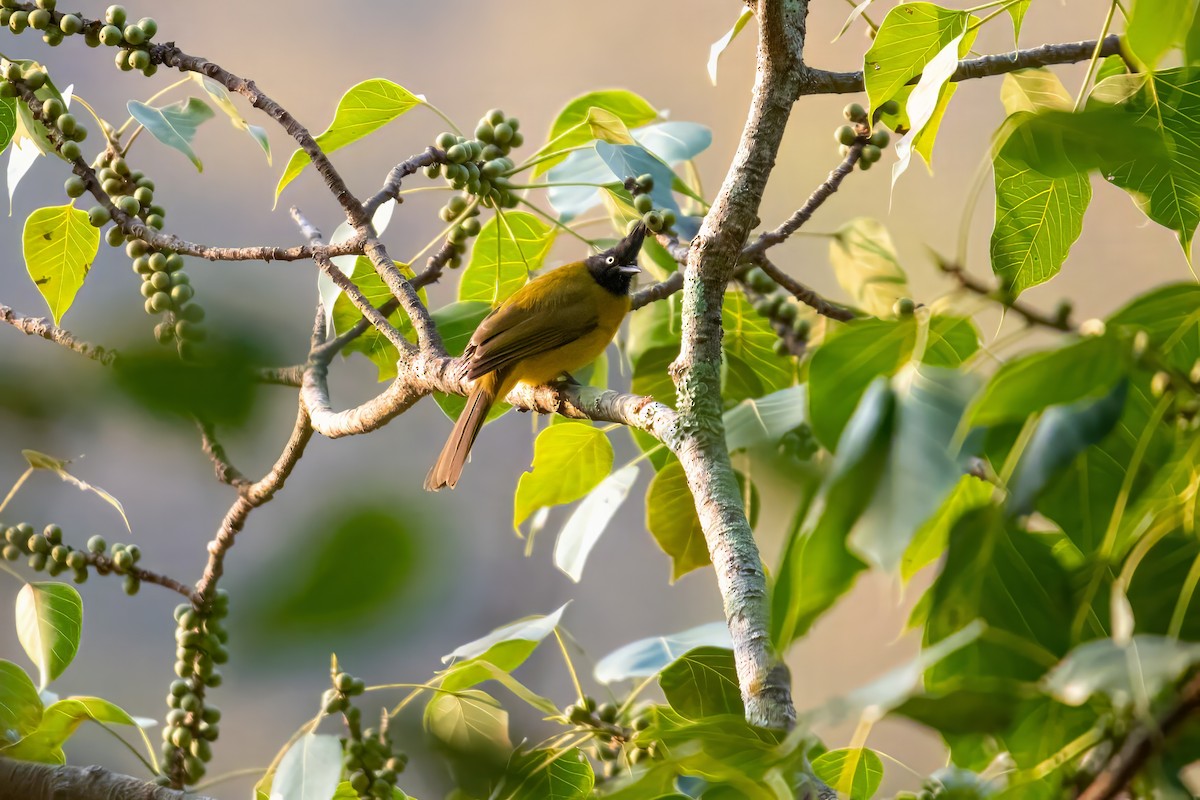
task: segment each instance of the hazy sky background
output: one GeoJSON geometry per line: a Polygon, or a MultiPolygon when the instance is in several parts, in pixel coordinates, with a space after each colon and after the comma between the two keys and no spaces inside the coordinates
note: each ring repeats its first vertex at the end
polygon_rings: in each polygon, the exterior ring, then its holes
{"type": "MultiPolygon", "coordinates": [[[[369,683],[424,682],[452,648],[518,616],[548,612],[573,599],[564,622],[592,659],[641,636],[670,633],[722,617],[710,568],[669,586],[670,564],[645,531],[641,500],[649,470],[596,549],[578,586],[551,566],[552,538],[566,515],[556,510],[529,559],[510,528],[512,492],[532,450],[531,420],[515,413],[486,429],[458,491],[427,496],[419,484],[451,424],[428,400],[375,434],[332,442],[317,437],[280,497],[252,515],[227,563],[225,585],[233,594],[231,662],[212,701],[226,713],[210,774],[266,764],[292,731],[315,712],[332,650],[369,683]],[[367,633],[323,631],[290,648],[253,646],[258,635],[247,621],[266,600],[252,591],[308,553],[311,527],[367,500],[383,503],[413,521],[416,560],[404,577],[407,588],[367,633]]],[[[709,45],[732,25],[741,4],[716,0],[480,3],[463,2],[235,3],[128,5],[131,16],[154,15],[160,36],[252,79],[317,134],[328,123],[340,93],[363,78],[386,77],[428,97],[467,130],[486,109],[497,106],[520,117],[532,153],[561,105],[580,93],[609,86],[633,89],[675,118],[711,126],[714,145],[697,160],[710,196],[736,148],[753,78],[753,26],[727,51],[715,89],[704,72],[709,45]]],[[[76,545],[93,533],[142,546],[145,565],[191,582],[199,575],[207,543],[234,495],[215,481],[192,428],[142,416],[104,389],[99,367],[46,343],[0,328],[0,394],[36,398],[44,417],[21,416],[0,403],[0,487],[22,472],[21,447],[77,458],[77,473],[124,500],[135,533],[127,534],[109,508],[43,474],[34,477],[5,515],[5,521],[59,522],[76,545]]],[[[310,169],[271,208],[273,188],[292,148],[282,130],[238,101],[251,122],[267,126],[276,158],[270,168],[255,144],[217,115],[195,139],[206,169],[199,175],[181,155],[143,136],[130,159],[155,179],[169,230],[191,240],[227,245],[300,242],[286,207],[297,202],[328,234],[337,224],[337,207],[310,169]]],[[[828,233],[855,216],[877,216],[889,225],[918,300],[929,302],[951,287],[934,269],[926,247],[952,254],[969,185],[1003,116],[997,79],[962,84],[941,127],[933,177],[915,163],[889,199],[889,152],[877,170],[853,174],[805,230],[828,233]]],[[[133,600],[122,596],[117,580],[94,577],[81,587],[87,616],[80,656],[54,688],[65,694],[101,694],[136,714],[161,718],[173,657],[171,610],[176,598],[150,585],[133,600]]],[[[1083,232],[1061,276],[1027,297],[1047,309],[1071,296],[1083,317],[1106,314],[1143,288],[1191,276],[1172,234],[1145,221],[1124,193],[1098,180],[1083,232]]],[[[871,577],[791,653],[797,705],[803,710],[875,676],[912,654],[918,641],[899,632],[919,589],[871,577]]],[[[302,360],[311,323],[316,275],[312,264],[207,264],[190,260],[187,268],[212,324],[250,331],[285,364],[302,360]]],[[[760,217],[772,225],[795,209],[838,160],[833,134],[848,97],[806,98],[796,107],[760,217]]],[[[124,252],[105,246],[64,325],[88,340],[115,345],[148,344],[152,327],[124,252]]],[[[144,98],[176,79],[166,70],[149,80],[113,68],[111,49],[87,50],[78,39],[52,51],[28,33],[0,48],[5,54],[43,59],[54,77],[119,124],[127,98],[144,98]]],[[[64,166],[43,158],[18,189],[12,217],[0,219],[7,259],[0,271],[0,302],[32,315],[47,311],[22,266],[19,248],[22,221],[36,207],[63,204],[64,166]]],[[[355,191],[374,192],[392,164],[422,150],[445,125],[419,108],[363,142],[333,157],[355,191]]],[[[236,464],[255,477],[268,468],[292,425],[295,391],[267,387],[251,426],[223,437],[236,464]]],[[[1094,38],[1106,4],[1039,0],[1027,15],[1022,44],[1094,38]]],[[[830,2],[813,5],[807,62],[832,69],[856,69],[869,42],[858,28],[831,44],[851,6],[830,2]]],[[[406,259],[442,227],[433,214],[445,195],[430,192],[399,208],[386,238],[394,258],[406,259]]],[[[826,239],[800,236],[778,249],[776,263],[834,298],[842,296],[828,266],[826,239]]],[[[925,773],[941,765],[941,752],[924,730],[885,722],[867,743],[925,773]]],[[[759,533],[767,564],[774,564],[794,505],[785,485],[754,473],[768,502],[759,533]]],[[[573,697],[559,654],[548,646],[518,674],[526,683],[564,705],[573,697]]],[[[348,406],[377,392],[372,365],[357,357],[335,364],[334,403],[348,406]]],[[[138,766],[102,731],[85,731],[69,749],[72,760],[136,771],[138,766]]],[[[422,798],[438,797],[445,787],[441,764],[420,751],[417,737],[402,788],[422,798]]],[[[992,213],[989,187],[974,218],[968,267],[985,277],[992,213]]],[[[975,47],[981,53],[1001,52],[1013,44],[1007,17],[986,26],[975,47]]],[[[0,626],[0,655],[26,664],[10,625],[0,626]]],[[[578,241],[560,236],[551,265],[584,256],[578,241]]],[[[913,777],[889,761],[889,788],[913,788],[913,777]]],[[[244,798],[250,779],[212,789],[218,797],[244,798]]],[[[623,432],[616,432],[618,464],[636,454],[623,432]]],[[[11,602],[20,584],[0,575],[0,603],[11,602]]],[[[1073,94],[1083,73],[1077,66],[1058,71],[1073,94]]],[[[536,721],[522,714],[513,729],[540,738],[536,721]]],[[[844,746],[852,730],[823,731],[830,746],[844,746]]],[[[429,291],[435,306],[453,295],[447,284],[429,291]]],[[[363,536],[356,555],[373,558],[372,541],[363,536]]],[[[97,17],[105,4],[87,1],[84,12],[97,17]]]]}

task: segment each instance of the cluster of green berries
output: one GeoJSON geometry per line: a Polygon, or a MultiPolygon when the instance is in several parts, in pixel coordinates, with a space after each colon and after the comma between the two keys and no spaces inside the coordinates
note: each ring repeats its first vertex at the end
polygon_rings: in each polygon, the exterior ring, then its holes
{"type": "MultiPolygon", "coordinates": [[[[793,298],[779,288],[775,281],[760,268],[756,267],[748,271],[742,278],[743,284],[757,296],[752,298],[752,306],[757,313],[770,321],[778,332],[789,332],[798,341],[806,340],[810,332],[810,321],[799,314],[799,307],[793,298]]],[[[773,345],[776,355],[790,355],[788,342],[781,336],[773,345]]]]}
{"type": "Polygon", "coordinates": [[[157,250],[141,240],[134,240],[127,245],[126,251],[132,260],[132,268],[142,279],[141,292],[145,300],[145,311],[152,315],[164,315],[164,319],[155,325],[154,334],[157,341],[162,345],[175,344],[181,357],[188,359],[195,359],[197,344],[206,338],[207,332],[203,324],[205,313],[203,307],[194,301],[194,293],[188,274],[183,271],[183,256],[166,250],[157,250]]]}
{"type": "MultiPolygon", "coordinates": [[[[206,764],[211,758],[211,743],[218,738],[220,710],[205,704],[204,689],[221,686],[222,676],[215,666],[228,661],[228,653],[225,647],[229,637],[222,620],[228,615],[229,597],[225,590],[217,590],[210,605],[200,607],[190,604],[181,604],[175,610],[177,644],[175,670],[178,679],[171,684],[167,699],[170,708],[163,733],[163,761],[168,772],[177,772],[189,785],[197,782],[206,772],[206,764]]],[[[159,781],[169,782],[169,777],[165,775],[159,781]]]]}
{"type": "MultiPolygon", "coordinates": [[[[73,115],[67,112],[61,100],[52,97],[43,100],[34,98],[29,101],[35,116],[45,127],[48,136],[63,157],[72,161],[79,158],[81,154],[80,143],[87,138],[87,130],[73,115]]],[[[49,79],[44,68],[32,63],[25,64],[9,61],[3,66],[3,73],[0,77],[0,97],[6,98],[27,97],[46,86],[49,79]]]]}
{"type": "MultiPolygon", "coordinates": [[[[161,229],[164,224],[165,209],[154,204],[154,181],[140,171],[133,171],[124,158],[107,149],[94,160],[92,165],[102,189],[114,206],[128,216],[139,218],[150,228],[161,229]]],[[[102,227],[112,220],[112,215],[105,205],[97,205],[88,210],[89,220],[94,227],[102,227]]],[[[69,177],[63,187],[70,198],[80,197],[86,190],[86,183],[77,175],[69,177]]],[[[133,240],[118,226],[106,231],[105,240],[114,247],[133,240]]]]}
{"type": "Polygon", "coordinates": [[[4,529],[3,557],[11,562],[27,556],[29,566],[36,571],[46,570],[50,576],[56,576],[70,570],[76,583],[84,583],[88,578],[91,567],[100,575],[116,574],[124,576],[124,589],[127,594],[134,595],[139,591],[141,582],[135,568],[141,557],[140,549],[135,545],[113,544],[110,549],[104,538],[98,535],[88,539],[86,552],[63,543],[61,527],[47,524],[42,533],[38,533],[26,522],[4,529]]]}
{"type": "Polygon", "coordinates": [[[148,76],[155,74],[158,66],[151,61],[149,50],[150,41],[158,31],[157,21],[149,17],[142,18],[135,22],[129,21],[124,7],[120,5],[111,5],[106,10],[103,23],[90,26],[85,32],[85,41],[91,48],[102,45],[120,48],[115,57],[115,65],[123,71],[139,71],[148,76]]]}
{"type": "Polygon", "coordinates": [[[480,212],[478,203],[472,203],[472,195],[468,192],[453,196],[439,211],[439,217],[446,222],[456,222],[447,235],[447,242],[453,253],[445,264],[452,269],[458,268],[462,262],[462,255],[465,251],[467,241],[480,233],[481,225],[478,219],[480,212]]]}
{"type": "Polygon", "coordinates": [[[13,33],[19,34],[28,29],[41,31],[44,42],[51,46],[58,46],[66,36],[77,34],[83,31],[85,26],[83,20],[77,14],[60,14],[55,11],[56,5],[55,0],[37,0],[35,9],[25,10],[19,0],[0,0],[0,25],[8,26],[13,33]]]}
{"type": "Polygon", "coordinates": [[[435,145],[445,153],[445,163],[433,164],[425,168],[425,175],[430,178],[444,177],[454,189],[464,191],[478,198],[480,204],[494,208],[513,208],[519,203],[509,176],[516,164],[508,156],[512,148],[523,144],[523,135],[518,131],[519,121],[514,117],[507,117],[501,109],[493,109],[482,118],[476,129],[474,139],[444,131],[435,138],[435,145]]]}
{"type": "Polygon", "coordinates": [[[365,689],[364,681],[340,670],[332,675],[332,688],[325,692],[322,699],[322,708],[326,714],[342,713],[345,719],[349,735],[341,739],[344,754],[343,765],[352,788],[362,800],[391,800],[398,776],[407,767],[408,755],[396,751],[387,729],[387,717],[385,713],[381,727],[362,729],[361,724],[361,710],[351,703],[351,698],[362,694],[365,689]]]}
{"type": "MultiPolygon", "coordinates": [[[[671,230],[676,222],[676,214],[672,209],[664,208],[655,208],[651,194],[655,184],[653,176],[647,173],[634,178],[627,178],[624,183],[625,187],[633,196],[633,204],[636,211],[642,215],[640,219],[647,229],[654,233],[671,230]]],[[[627,227],[631,229],[637,220],[630,222],[627,227]]]]}
{"type": "Polygon", "coordinates": [[[612,777],[618,770],[618,763],[623,753],[627,752],[629,763],[636,764],[661,755],[655,742],[638,741],[637,733],[649,727],[650,719],[647,707],[634,714],[629,715],[628,725],[622,724],[620,711],[616,704],[609,702],[598,704],[594,698],[586,696],[578,702],[564,709],[564,716],[574,725],[591,730],[595,738],[594,751],[596,759],[603,764],[601,777],[612,777]]]}
{"type": "MultiPolygon", "coordinates": [[[[839,153],[844,158],[848,155],[852,146],[857,143],[864,142],[857,164],[861,170],[866,170],[882,158],[882,149],[890,143],[890,134],[884,127],[873,132],[865,109],[859,103],[851,103],[844,108],[843,115],[850,124],[843,125],[835,131],[835,138],[839,144],[839,153]]],[[[899,104],[895,101],[891,100],[882,104],[876,111],[876,119],[885,114],[891,115],[899,112],[899,104]]]]}

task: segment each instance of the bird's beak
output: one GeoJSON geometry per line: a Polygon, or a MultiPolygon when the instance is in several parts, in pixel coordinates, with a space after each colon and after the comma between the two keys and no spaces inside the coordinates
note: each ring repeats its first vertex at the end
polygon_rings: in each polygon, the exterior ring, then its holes
{"type": "Polygon", "coordinates": [[[617,258],[619,264],[623,265],[620,269],[624,271],[640,271],[634,266],[630,267],[625,265],[635,265],[647,231],[646,227],[640,221],[628,235],[612,248],[612,252],[617,258]]]}
{"type": "Polygon", "coordinates": [[[622,265],[618,267],[618,272],[625,274],[637,274],[641,272],[640,268],[638,266],[631,264],[627,265],[622,265]]]}

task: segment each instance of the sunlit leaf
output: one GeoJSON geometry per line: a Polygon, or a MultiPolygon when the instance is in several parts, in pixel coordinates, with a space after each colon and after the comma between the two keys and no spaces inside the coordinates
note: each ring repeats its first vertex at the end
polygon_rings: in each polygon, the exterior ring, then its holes
{"type": "Polygon", "coordinates": [[[732,642],[727,625],[724,621],[705,624],[676,634],[642,639],[619,648],[598,661],[594,670],[594,676],[598,682],[605,684],[633,678],[645,678],[654,675],[688,651],[700,647],[731,648],[732,642]]]}
{"type": "MultiPolygon", "coordinates": [[[[43,154],[42,145],[45,135],[40,125],[34,122],[26,107],[19,103],[16,105],[17,115],[17,130],[13,138],[6,174],[11,216],[16,188],[38,157],[43,154]]],[[[59,96],[66,110],[70,108],[72,86],[68,86],[59,96]]],[[[51,81],[47,81],[47,86],[52,87],[51,81]]]]}
{"type": "Polygon", "coordinates": [[[495,305],[504,300],[526,283],[532,273],[542,268],[546,257],[555,239],[557,229],[532,214],[519,211],[499,212],[485,223],[472,248],[470,259],[463,271],[459,284],[458,297],[460,301],[479,300],[495,305]]]}
{"type": "Polygon", "coordinates": [[[554,552],[554,564],[577,583],[581,580],[583,568],[590,552],[627,496],[638,474],[638,465],[630,464],[611,474],[585,496],[564,525],[556,541],[554,552]]]}
{"type": "Polygon", "coordinates": [[[850,800],[870,800],[878,789],[883,777],[884,770],[881,758],[873,751],[866,748],[852,748],[826,752],[813,761],[812,768],[815,775],[850,800]]]}
{"type": "Polygon", "coordinates": [[[23,255],[28,274],[47,303],[57,325],[70,307],[89,272],[98,252],[100,240],[99,230],[90,224],[88,214],[69,205],[42,208],[32,212],[26,221],[22,236],[23,255]]]}
{"type": "Polygon", "coordinates": [[[753,11],[748,8],[744,8],[730,30],[711,45],[707,65],[707,70],[711,83],[715,86],[717,82],[717,70],[720,57],[753,16],[753,11]]]}
{"type": "Polygon", "coordinates": [[[58,459],[35,450],[23,449],[22,454],[32,469],[53,471],[59,478],[83,491],[92,493],[99,497],[115,509],[119,513],[128,530],[130,525],[121,502],[107,491],[84,481],[75,476],[66,470],[66,466],[70,464],[69,460],[58,459]]]}
{"type": "Polygon", "coordinates": [[[682,715],[691,719],[724,714],[744,715],[744,708],[732,649],[704,646],[689,651],[665,668],[658,676],[658,683],[671,707],[682,715]]]}
{"type": "Polygon", "coordinates": [[[199,98],[189,97],[187,100],[158,108],[152,107],[140,102],[131,100],[127,104],[128,112],[158,141],[184,154],[200,172],[203,168],[202,163],[192,148],[192,143],[199,125],[215,116],[213,110],[199,98]]]}
{"type": "Polygon", "coordinates": [[[722,320],[723,332],[722,397],[727,408],[744,399],[760,397],[792,385],[796,379],[796,367],[794,359],[779,355],[774,348],[778,337],[767,319],[755,311],[749,299],[741,291],[727,291],[722,306],[722,320]]]}
{"type": "Polygon", "coordinates": [[[426,707],[424,717],[425,727],[434,737],[453,750],[462,753],[509,751],[512,747],[508,732],[508,714],[493,697],[479,690],[467,690],[460,693],[436,693],[426,707]]]}
{"type": "Polygon", "coordinates": [[[61,747],[74,733],[83,722],[90,720],[100,723],[135,726],[138,722],[113,703],[97,697],[69,697],[53,703],[47,707],[37,728],[19,741],[8,747],[0,746],[0,755],[14,759],[56,764],[64,764],[66,759],[61,747]]]}
{"type": "MultiPolygon", "coordinates": [[[[326,154],[331,154],[337,150],[362,138],[397,118],[421,103],[421,99],[399,85],[384,79],[371,79],[355,85],[344,94],[338,103],[333,120],[325,131],[314,139],[326,154]]],[[[298,148],[289,159],[275,191],[276,200],[287,185],[298,176],[310,162],[310,156],[298,148]]]]}
{"type": "Polygon", "coordinates": [[[870,48],[864,56],[864,74],[865,86],[872,109],[893,98],[906,83],[920,74],[931,60],[965,32],[969,16],[967,12],[943,8],[927,2],[911,2],[897,6],[890,10],[882,22],[870,48]]]}
{"type": "Polygon", "coordinates": [[[271,787],[270,800],[329,800],[340,782],[342,767],[342,746],[334,735],[306,733],[291,746],[277,767],[271,787]]]}
{"type": "Polygon", "coordinates": [[[1135,0],[1128,22],[1124,41],[1133,55],[1148,69],[1153,70],[1163,55],[1175,45],[1182,43],[1190,24],[1195,5],[1192,0],[1135,0]]]}
{"type": "Polygon", "coordinates": [[[839,284],[851,296],[853,304],[872,316],[886,318],[895,317],[894,306],[898,299],[911,296],[906,275],[898,260],[893,242],[885,226],[877,220],[861,217],[847,222],[834,233],[830,241],[830,259],[839,284]]]}
{"type": "Polygon", "coordinates": [[[506,779],[506,786],[512,786],[511,792],[507,790],[504,796],[510,800],[583,800],[590,797],[595,781],[595,776],[590,762],[577,747],[561,749],[537,749],[517,755],[510,766],[509,774],[506,779]]]}
{"type": "Polygon", "coordinates": [[[9,745],[36,730],[43,717],[43,704],[35,685],[25,672],[18,665],[0,658],[0,744],[9,745]]]}
{"type": "Polygon", "coordinates": [[[17,635],[26,653],[39,669],[41,690],[62,674],[73,659],[78,649],[82,626],[83,611],[82,602],[78,592],[68,584],[53,582],[26,583],[18,594],[16,604],[17,635]]]}
{"type": "Polygon", "coordinates": [[[0,98],[0,154],[4,151],[12,141],[17,129],[16,98],[0,98]]]}
{"type": "Polygon", "coordinates": [[[1136,298],[1107,319],[1108,327],[1146,331],[1150,345],[1180,372],[1189,372],[1200,356],[1200,286],[1193,281],[1158,287],[1136,298]]]}
{"type": "Polygon", "coordinates": [[[549,426],[540,433],[535,441],[531,470],[523,473],[518,482],[514,503],[513,526],[517,529],[537,508],[572,502],[586,495],[610,473],[613,461],[612,445],[603,431],[586,423],[549,426]]]}
{"type": "MultiPolygon", "coordinates": [[[[542,149],[548,152],[556,152],[587,144],[594,136],[586,121],[589,110],[594,107],[602,109],[614,115],[630,128],[642,125],[652,121],[658,117],[658,111],[643,98],[632,92],[618,88],[587,93],[571,100],[556,116],[547,139],[547,145],[542,149]]],[[[547,159],[536,166],[533,173],[536,178],[566,157],[562,155],[547,159]]]]}
{"type": "Polygon", "coordinates": [[[238,111],[225,87],[201,73],[194,72],[189,75],[203,87],[213,101],[229,118],[234,128],[244,131],[257,143],[264,152],[269,166],[272,162],[270,143],[265,130],[260,126],[249,124],[238,111]]]}
{"type": "MultiPolygon", "coordinates": [[[[396,377],[396,361],[399,355],[395,346],[372,324],[359,336],[348,343],[343,349],[343,353],[361,352],[376,365],[380,382],[396,377]]],[[[392,293],[366,256],[358,256],[355,262],[350,278],[371,304],[377,308],[393,298],[392,293]]],[[[350,329],[362,319],[362,314],[344,293],[339,292],[333,304],[331,317],[336,331],[340,333],[350,329]]],[[[388,320],[402,335],[411,336],[413,329],[406,312],[398,308],[389,315],[388,320]]],[[[410,279],[415,275],[408,265],[396,263],[396,267],[405,277],[410,279]]],[[[423,302],[428,302],[423,289],[418,294],[423,302]]]]}

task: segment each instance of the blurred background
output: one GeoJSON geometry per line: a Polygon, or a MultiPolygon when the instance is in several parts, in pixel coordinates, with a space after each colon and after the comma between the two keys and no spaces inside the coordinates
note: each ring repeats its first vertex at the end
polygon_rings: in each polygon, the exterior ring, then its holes
{"type": "MultiPolygon", "coordinates": [[[[420,484],[451,423],[427,400],[375,434],[331,442],[317,436],[281,495],[251,516],[226,564],[225,586],[233,594],[231,661],[212,700],[225,714],[209,775],[266,765],[295,728],[316,712],[332,653],[369,683],[424,682],[454,647],[523,615],[548,613],[572,599],[565,618],[581,669],[625,642],[721,619],[722,611],[710,568],[669,584],[670,566],[645,529],[642,502],[648,469],[592,555],[579,585],[551,565],[552,539],[567,513],[556,509],[529,556],[510,528],[512,492],[533,451],[531,418],[511,413],[487,429],[458,491],[425,495],[420,484]]],[[[532,153],[564,102],[594,88],[628,87],[677,119],[710,125],[714,144],[697,161],[709,196],[715,190],[736,147],[753,80],[754,25],[726,51],[716,88],[704,72],[709,46],[733,24],[742,4],[725,0],[487,3],[483,2],[211,2],[128,5],[131,17],[156,16],[160,36],[254,80],[316,133],[325,128],[343,91],[365,78],[386,77],[426,96],[467,130],[491,106],[519,116],[532,153]]],[[[0,493],[25,470],[22,447],[76,460],[70,469],[124,501],[133,532],[107,506],[43,473],[34,476],[5,512],[5,522],[59,523],[77,546],[93,534],[142,546],[143,565],[191,583],[201,572],[209,539],[235,496],[216,482],[191,424],[147,413],[112,387],[100,366],[0,326],[0,493]]],[[[238,101],[249,121],[267,127],[276,165],[219,114],[195,138],[205,171],[146,136],[134,147],[130,162],[156,180],[169,231],[195,241],[227,245],[300,243],[286,206],[297,203],[328,235],[338,223],[337,207],[311,169],[289,187],[273,212],[271,192],[293,147],[282,131],[238,101]]],[[[970,185],[1002,116],[998,79],[962,84],[941,128],[932,174],[914,164],[889,197],[889,168],[853,174],[805,230],[828,233],[855,216],[876,216],[890,227],[917,299],[928,303],[953,288],[934,268],[928,249],[953,254],[970,185]]],[[[81,588],[86,616],[80,655],[53,688],[62,694],[101,694],[136,715],[161,718],[173,660],[174,596],[152,585],[127,599],[116,580],[95,576],[81,588]]],[[[1146,222],[1123,192],[1098,180],[1082,234],[1061,276],[1025,296],[1048,310],[1071,297],[1081,318],[1106,314],[1147,287],[1192,276],[1172,233],[1146,222]]],[[[789,654],[798,708],[811,708],[911,657],[919,642],[900,631],[920,588],[868,577],[789,654]]],[[[317,272],[310,264],[212,264],[189,259],[187,269],[213,329],[252,341],[280,365],[302,361],[312,320],[317,272]]],[[[797,105],[760,216],[772,226],[793,211],[838,161],[833,134],[848,96],[806,98],[797,105]]],[[[124,251],[101,245],[100,257],[62,325],[88,341],[126,348],[149,346],[152,326],[124,251]]],[[[3,43],[6,55],[44,60],[54,78],[119,125],[128,98],[145,99],[177,78],[166,70],[149,80],[113,68],[109,49],[88,50],[76,39],[52,51],[30,34],[3,43]]],[[[11,217],[0,217],[0,302],[29,315],[47,311],[22,265],[19,240],[25,217],[36,207],[64,204],[62,164],[41,158],[16,192],[11,217]]],[[[393,164],[424,148],[446,125],[423,108],[333,157],[354,191],[372,193],[393,164]]],[[[253,478],[267,470],[293,425],[296,401],[293,389],[263,386],[247,421],[220,431],[234,463],[253,478]]],[[[938,741],[914,726],[884,722],[866,743],[890,756],[886,789],[910,788],[945,759],[938,741]]],[[[851,4],[813,4],[806,58],[815,67],[856,70],[869,43],[860,24],[833,44],[851,4]]],[[[1107,4],[1040,0],[1028,13],[1021,39],[1025,46],[1095,37],[1107,4]]],[[[417,194],[398,209],[385,238],[395,259],[407,259],[442,228],[434,215],[445,195],[417,194]]],[[[758,532],[767,565],[774,564],[798,499],[765,466],[749,465],[765,501],[758,532]]],[[[842,297],[828,265],[827,238],[798,236],[777,250],[776,263],[834,299],[842,297]]],[[[400,786],[420,798],[442,796],[447,772],[423,747],[416,714],[401,737],[413,758],[400,786]]],[[[559,652],[546,646],[517,676],[563,706],[575,698],[559,652]]],[[[102,731],[85,729],[68,747],[70,759],[139,774],[139,765],[102,731]]],[[[334,364],[333,397],[343,408],[377,392],[374,366],[359,356],[334,364]]],[[[986,187],[971,225],[968,269],[986,278],[992,199],[986,187]]],[[[1012,26],[1004,15],[985,27],[975,46],[980,54],[1012,49],[1012,26]]],[[[11,625],[0,625],[0,655],[28,666],[11,625]]],[[[513,741],[546,735],[535,717],[514,713],[513,741]]],[[[547,262],[551,265],[583,257],[579,241],[563,236],[547,262]]],[[[221,798],[247,797],[254,776],[226,782],[208,791],[221,798]]],[[[453,299],[455,275],[429,292],[434,306],[453,299]]],[[[0,607],[12,602],[21,584],[0,574],[0,607]]],[[[626,434],[615,432],[618,464],[637,454],[626,434]]],[[[831,748],[847,744],[852,729],[820,730],[831,748]]],[[[1078,66],[1058,70],[1072,94],[1084,74],[1078,66]]],[[[609,382],[617,389],[627,380],[613,359],[609,382]]],[[[985,339],[995,335],[995,315],[981,317],[985,339]]],[[[98,17],[106,4],[86,0],[83,13],[98,17]]],[[[197,93],[188,86],[162,99],[166,102],[197,93]]],[[[399,694],[380,693],[379,706],[395,704],[399,694]]],[[[878,23],[887,5],[868,12],[878,23]]]]}

